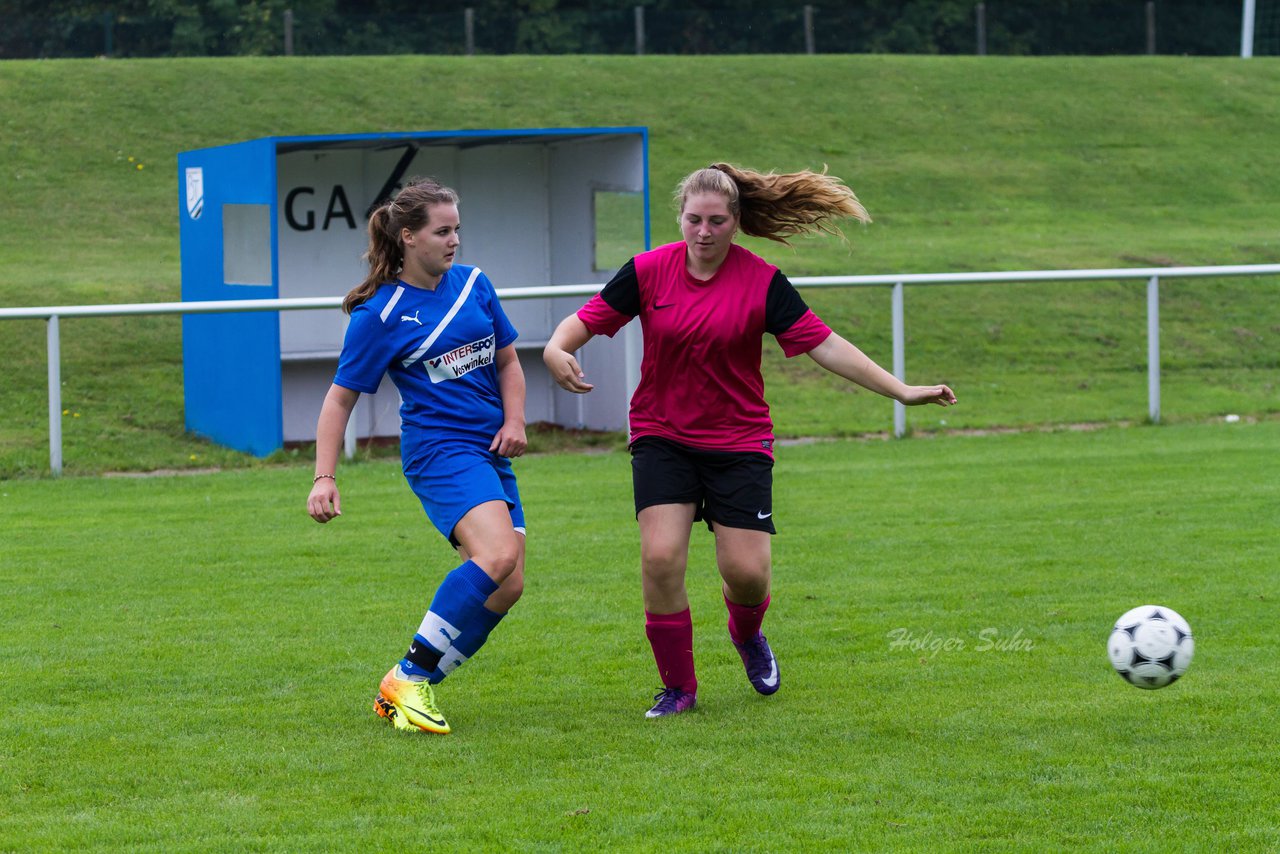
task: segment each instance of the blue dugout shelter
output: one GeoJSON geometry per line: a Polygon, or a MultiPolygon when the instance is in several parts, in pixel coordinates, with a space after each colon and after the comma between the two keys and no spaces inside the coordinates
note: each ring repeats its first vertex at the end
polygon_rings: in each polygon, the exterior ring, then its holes
{"type": "MultiPolygon", "coordinates": [[[[464,233],[459,262],[481,266],[499,289],[603,282],[631,255],[649,247],[647,129],[642,127],[444,131],[265,138],[180,153],[178,160],[183,301],[342,296],[363,278],[367,214],[411,177],[431,175],[459,192],[464,233]]],[[[255,455],[266,455],[288,443],[312,441],[320,405],[331,381],[342,342],[346,317],[336,310],[186,315],[182,323],[187,430],[255,455]]],[[[581,305],[585,297],[508,299],[503,304],[521,336],[517,344],[528,382],[527,420],[612,430],[625,428],[627,403],[639,373],[639,332],[632,323],[616,340],[594,339],[581,355],[597,386],[591,396],[572,395],[553,385],[539,353],[558,320],[581,305]]],[[[353,417],[359,439],[399,435],[398,394],[388,380],[377,394],[363,396],[353,417]]]]}

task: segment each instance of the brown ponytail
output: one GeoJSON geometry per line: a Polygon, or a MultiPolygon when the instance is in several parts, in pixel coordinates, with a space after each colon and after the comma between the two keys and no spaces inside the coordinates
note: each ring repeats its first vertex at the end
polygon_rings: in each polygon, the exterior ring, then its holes
{"type": "Polygon", "coordinates": [[[852,190],[838,178],[827,175],[825,167],[821,173],[809,171],[782,174],[754,172],[725,163],[716,163],[707,168],[695,171],[682,181],[675,194],[682,212],[688,196],[712,191],[727,198],[729,211],[738,218],[741,229],[745,234],[787,243],[786,237],[820,231],[843,238],[843,234],[833,221],[842,218],[852,218],[867,223],[871,218],[852,190]]]}
{"type": "Polygon", "coordinates": [[[403,268],[402,228],[417,231],[429,222],[431,206],[439,204],[458,204],[457,193],[432,178],[414,178],[389,201],[374,210],[368,221],[369,245],[364,257],[370,269],[364,280],[347,294],[341,307],[348,314],[375,294],[379,286],[395,279],[403,268]]]}

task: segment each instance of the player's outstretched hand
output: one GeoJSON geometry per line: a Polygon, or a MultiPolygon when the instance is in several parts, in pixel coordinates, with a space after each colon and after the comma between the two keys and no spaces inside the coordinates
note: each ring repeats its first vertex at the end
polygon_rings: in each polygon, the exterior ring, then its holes
{"type": "Polygon", "coordinates": [[[957,403],[957,399],[953,391],[945,384],[927,386],[908,386],[907,391],[903,396],[900,402],[906,405],[920,405],[932,403],[942,406],[949,406],[957,403]]]}
{"type": "Polygon", "coordinates": [[[549,348],[544,354],[544,360],[547,365],[552,377],[559,386],[571,392],[582,394],[589,392],[593,389],[593,385],[584,381],[585,375],[573,354],[562,350],[553,350],[549,348]]]}
{"type": "Polygon", "coordinates": [[[527,447],[527,437],[523,422],[505,422],[494,438],[489,449],[492,452],[504,457],[517,457],[523,455],[527,447]]]}
{"type": "Polygon", "coordinates": [[[340,495],[334,479],[326,477],[318,480],[314,484],[308,499],[308,511],[312,518],[321,523],[325,523],[341,515],[340,504],[340,495]]]}

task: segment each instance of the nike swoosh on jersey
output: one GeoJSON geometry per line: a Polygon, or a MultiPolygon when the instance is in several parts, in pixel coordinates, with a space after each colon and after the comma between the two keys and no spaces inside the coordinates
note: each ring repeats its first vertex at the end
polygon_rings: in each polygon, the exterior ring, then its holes
{"type": "Polygon", "coordinates": [[[772,511],[765,513],[757,511],[757,518],[761,520],[767,519],[772,516],[772,511]]]}
{"type": "Polygon", "coordinates": [[[675,305],[674,303],[670,303],[666,304],[656,304],[653,306],[654,310],[664,309],[671,307],[675,305]]]}

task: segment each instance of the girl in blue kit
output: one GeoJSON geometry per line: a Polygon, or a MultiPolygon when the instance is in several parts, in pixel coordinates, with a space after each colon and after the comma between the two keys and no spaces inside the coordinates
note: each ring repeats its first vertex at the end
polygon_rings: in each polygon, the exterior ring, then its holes
{"type": "Polygon", "coordinates": [[[367,278],[347,295],[342,306],[351,318],[334,381],[323,403],[317,426],[315,479],[308,501],[309,514],[323,524],[342,514],[335,467],[347,424],[359,394],[375,392],[388,373],[403,398],[401,450],[405,477],[434,525],[456,547],[462,563],[445,576],[403,658],[382,678],[374,710],[401,730],[447,733],[451,730],[436,702],[433,686],[475,653],[522,593],[525,522],[510,458],[525,452],[525,381],[513,343],[518,335],[502,310],[491,282],[478,268],[454,264],[460,229],[457,193],[431,179],[412,182],[370,216],[367,278]]]}

